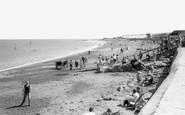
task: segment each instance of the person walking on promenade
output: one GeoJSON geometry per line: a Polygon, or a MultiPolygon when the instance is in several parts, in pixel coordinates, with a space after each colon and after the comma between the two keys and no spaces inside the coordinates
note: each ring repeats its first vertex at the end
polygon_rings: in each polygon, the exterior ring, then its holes
{"type": "Polygon", "coordinates": [[[22,106],[23,105],[26,99],[27,97],[28,99],[28,101],[29,105],[28,103],[29,107],[31,105],[30,102],[30,94],[29,96],[30,92],[30,86],[29,81],[26,81],[26,84],[24,85],[23,94],[23,100],[21,104],[19,105],[22,106]]]}

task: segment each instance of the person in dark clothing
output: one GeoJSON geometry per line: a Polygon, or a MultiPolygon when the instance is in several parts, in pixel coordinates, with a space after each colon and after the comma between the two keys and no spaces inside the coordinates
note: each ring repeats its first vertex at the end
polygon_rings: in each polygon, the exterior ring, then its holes
{"type": "Polygon", "coordinates": [[[75,67],[78,68],[78,61],[75,60],[75,67]]]}
{"type": "Polygon", "coordinates": [[[143,86],[148,86],[152,84],[153,84],[154,79],[152,75],[150,74],[148,74],[143,84],[145,85],[143,86]]]}
{"type": "Polygon", "coordinates": [[[83,66],[85,67],[87,65],[85,64],[87,60],[86,57],[82,57],[83,66]]]}
{"type": "Polygon", "coordinates": [[[146,61],[150,61],[151,59],[151,55],[150,57],[149,51],[146,55],[146,61]]]}
{"type": "Polygon", "coordinates": [[[72,70],[73,63],[71,59],[69,63],[70,67],[70,70],[72,70]]]}
{"type": "Polygon", "coordinates": [[[143,55],[141,51],[140,52],[138,56],[138,59],[141,60],[142,60],[143,55]]]}
{"type": "Polygon", "coordinates": [[[30,96],[29,98],[30,88],[29,81],[26,81],[26,84],[24,85],[23,94],[23,100],[21,104],[19,105],[22,106],[23,105],[27,97],[28,97],[28,101],[29,105],[28,103],[29,107],[31,105],[30,102],[30,96]]]}
{"type": "Polygon", "coordinates": [[[121,53],[123,53],[123,49],[122,48],[120,49],[121,53]]]}

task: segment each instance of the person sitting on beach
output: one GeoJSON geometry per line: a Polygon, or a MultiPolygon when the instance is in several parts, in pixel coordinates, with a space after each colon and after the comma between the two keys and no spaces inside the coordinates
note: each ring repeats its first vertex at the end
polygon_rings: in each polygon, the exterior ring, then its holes
{"type": "Polygon", "coordinates": [[[136,92],[140,94],[142,93],[142,92],[141,88],[137,86],[136,88],[136,92]]]}
{"type": "Polygon", "coordinates": [[[152,75],[150,74],[148,74],[143,82],[144,87],[145,86],[148,86],[152,84],[153,84],[154,79],[152,75]]]}
{"type": "Polygon", "coordinates": [[[71,59],[69,63],[70,67],[70,70],[72,70],[73,64],[72,60],[71,59]]]}
{"type": "Polygon", "coordinates": [[[142,74],[139,70],[137,73],[136,79],[137,77],[137,81],[139,85],[142,83],[142,78],[141,74],[142,74]]]}
{"type": "Polygon", "coordinates": [[[22,106],[24,103],[26,99],[27,97],[28,99],[28,101],[29,105],[28,103],[29,107],[31,105],[30,102],[30,97],[29,92],[30,94],[30,88],[29,81],[26,81],[26,84],[24,86],[23,93],[22,91],[23,96],[23,100],[21,104],[18,106],[22,106]]]}
{"type": "Polygon", "coordinates": [[[90,111],[83,114],[81,115],[95,115],[94,108],[92,107],[90,107],[89,110],[90,111]]]}
{"type": "Polygon", "coordinates": [[[109,107],[107,110],[108,111],[106,111],[101,115],[111,115],[112,111],[109,107]]]}
{"type": "Polygon", "coordinates": [[[102,55],[100,54],[98,58],[99,60],[99,64],[103,63],[101,62],[102,60],[102,55]]]}
{"type": "MultiPolygon", "coordinates": [[[[135,71],[136,70],[140,70],[144,68],[145,68],[145,66],[143,62],[142,61],[135,58],[133,59],[135,60],[131,60],[130,64],[131,64],[133,70],[135,71]]],[[[135,57],[135,56],[134,55],[134,57],[135,57]]]]}
{"type": "Polygon", "coordinates": [[[106,65],[106,60],[103,58],[101,62],[103,62],[100,64],[105,65],[106,65]]]}
{"type": "Polygon", "coordinates": [[[154,50],[152,53],[153,60],[155,63],[156,59],[156,54],[154,50]]]}
{"type": "Polygon", "coordinates": [[[125,100],[124,99],[123,105],[124,107],[128,107],[132,105],[136,102],[139,97],[139,93],[137,92],[136,91],[134,88],[133,93],[130,98],[129,98],[125,100]]]}
{"type": "Polygon", "coordinates": [[[151,55],[150,57],[149,51],[146,55],[146,61],[150,61],[151,59],[151,55]]]}
{"type": "Polygon", "coordinates": [[[129,57],[123,57],[122,61],[122,65],[125,65],[130,63],[130,62],[128,58],[129,57]]]}

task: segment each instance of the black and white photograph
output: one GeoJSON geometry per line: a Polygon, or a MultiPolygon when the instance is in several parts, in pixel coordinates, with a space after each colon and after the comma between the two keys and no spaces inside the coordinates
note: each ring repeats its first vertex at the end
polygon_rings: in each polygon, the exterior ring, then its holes
{"type": "Polygon", "coordinates": [[[185,115],[185,32],[185,8],[183,0],[0,0],[0,115],[185,115]]]}

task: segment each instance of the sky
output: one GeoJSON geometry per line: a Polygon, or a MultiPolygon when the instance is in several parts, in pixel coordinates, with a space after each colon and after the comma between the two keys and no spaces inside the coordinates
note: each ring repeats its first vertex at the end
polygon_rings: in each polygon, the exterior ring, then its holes
{"type": "Polygon", "coordinates": [[[0,0],[0,39],[46,39],[50,38],[59,39],[98,39],[106,37],[114,37],[123,35],[134,34],[156,33],[171,32],[176,29],[185,30],[185,18],[184,13],[185,9],[183,0],[0,0]]]}

